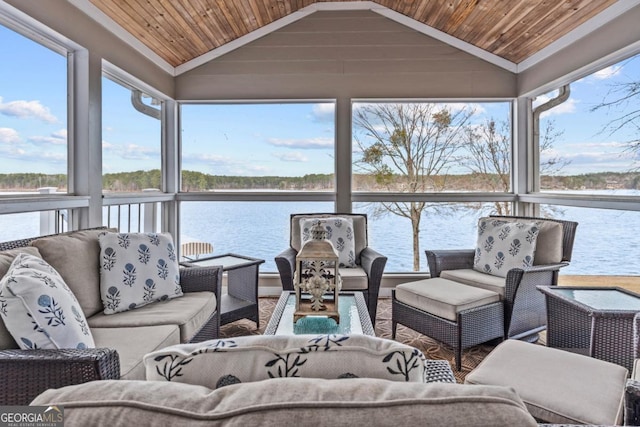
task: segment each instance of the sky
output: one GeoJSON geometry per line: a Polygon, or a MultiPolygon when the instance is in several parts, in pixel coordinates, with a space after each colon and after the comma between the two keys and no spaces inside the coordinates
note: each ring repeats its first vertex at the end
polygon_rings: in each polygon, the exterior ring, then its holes
{"type": "MultiPolygon", "coordinates": [[[[297,176],[314,173],[333,173],[334,112],[332,103],[287,103],[281,104],[183,105],[181,130],[183,153],[183,169],[200,171],[208,174],[257,176],[264,175],[297,176]]],[[[29,172],[52,173],[66,173],[67,106],[66,65],[65,57],[0,26],[0,57],[4,59],[0,76],[0,173],[29,172]]],[[[568,162],[561,174],[575,174],[605,171],[626,172],[640,165],[640,160],[631,158],[624,152],[625,142],[635,135],[621,132],[612,135],[602,130],[610,120],[638,107],[639,101],[620,110],[590,111],[618,84],[631,81],[640,81],[640,55],[573,82],[569,100],[543,115],[543,121],[553,120],[555,129],[562,133],[555,141],[549,156],[559,157],[568,162]]],[[[160,168],[160,122],[133,109],[130,102],[130,91],[103,77],[103,165],[104,173],[154,169],[160,168]]],[[[499,119],[508,118],[508,103],[473,104],[477,112],[476,122],[491,117],[499,119]]],[[[548,94],[537,98],[535,105],[542,103],[554,94],[548,94]]]]}

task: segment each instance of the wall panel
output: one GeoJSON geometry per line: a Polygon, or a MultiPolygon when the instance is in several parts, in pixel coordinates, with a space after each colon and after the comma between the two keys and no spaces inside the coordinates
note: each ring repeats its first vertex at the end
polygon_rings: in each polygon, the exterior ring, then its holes
{"type": "Polygon", "coordinates": [[[316,98],[363,97],[389,98],[468,98],[515,97],[516,75],[503,69],[370,11],[322,11],[317,12],[183,74],[176,78],[176,98],[182,100],[316,98]]]}

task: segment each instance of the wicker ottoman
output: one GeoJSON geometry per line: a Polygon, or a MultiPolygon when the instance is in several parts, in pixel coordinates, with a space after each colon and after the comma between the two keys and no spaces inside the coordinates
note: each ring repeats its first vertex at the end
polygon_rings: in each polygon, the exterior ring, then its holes
{"type": "Polygon", "coordinates": [[[582,355],[516,340],[507,340],[496,347],[464,380],[468,384],[491,385],[512,387],[522,399],[531,415],[542,421],[557,424],[618,425],[622,422],[625,387],[628,370],[618,365],[582,355]]]}
{"type": "Polygon", "coordinates": [[[395,338],[397,323],[401,324],[453,347],[455,356],[456,369],[461,370],[461,352],[466,348],[498,338],[504,338],[504,307],[498,294],[491,291],[462,284],[442,278],[432,278],[398,285],[392,292],[392,338],[395,338]]]}

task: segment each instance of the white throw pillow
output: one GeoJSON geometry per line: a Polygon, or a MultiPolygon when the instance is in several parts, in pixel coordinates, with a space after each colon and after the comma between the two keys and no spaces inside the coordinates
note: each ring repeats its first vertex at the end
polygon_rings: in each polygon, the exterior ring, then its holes
{"type": "Polygon", "coordinates": [[[300,220],[301,240],[301,248],[307,241],[312,240],[311,233],[311,227],[319,221],[327,232],[326,239],[332,243],[338,254],[339,260],[339,267],[346,268],[352,268],[356,267],[355,259],[355,244],[352,218],[330,217],[326,218],[303,218],[300,220]]]}
{"type": "Polygon", "coordinates": [[[478,222],[478,235],[473,268],[478,271],[500,277],[506,277],[508,271],[514,268],[525,268],[533,265],[539,227],[535,222],[509,222],[491,218],[480,218],[478,222]]]}
{"type": "Polygon", "coordinates": [[[199,343],[175,345],[147,354],[144,358],[147,381],[169,381],[186,383],[214,388],[241,382],[252,382],[281,377],[322,378],[329,379],[358,377],[363,378],[376,378],[405,382],[425,382],[425,356],[416,348],[391,340],[366,335],[352,334],[348,335],[284,335],[268,336],[260,335],[211,340],[199,343]]]}
{"type": "Polygon", "coordinates": [[[130,310],[157,301],[163,301],[184,295],[179,282],[180,277],[176,251],[170,234],[144,233],[106,233],[99,236],[100,248],[100,289],[105,315],[130,310]]]}
{"type": "Polygon", "coordinates": [[[55,269],[39,257],[23,253],[16,256],[7,273],[0,281],[0,312],[8,330],[22,349],[54,349],[77,348],[93,348],[95,345],[85,317],[75,296],[55,269]]]}

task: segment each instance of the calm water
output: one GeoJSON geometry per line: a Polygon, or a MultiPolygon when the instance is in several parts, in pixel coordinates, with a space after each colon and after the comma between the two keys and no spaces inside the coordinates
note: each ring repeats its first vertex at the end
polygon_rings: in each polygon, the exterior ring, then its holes
{"type": "MultiPolygon", "coordinates": [[[[213,243],[215,254],[232,252],[265,259],[261,272],[276,272],[274,257],[288,246],[289,232],[289,215],[293,212],[331,212],[334,204],[327,202],[280,202],[189,202],[182,204],[181,212],[182,218],[181,229],[183,240],[198,240],[213,243]]],[[[569,274],[640,275],[640,241],[636,235],[640,227],[640,212],[628,212],[600,209],[561,207],[553,216],[579,222],[571,265],[561,271],[569,274]]],[[[429,211],[423,215],[420,236],[420,270],[428,271],[424,249],[448,249],[473,248],[475,244],[475,228],[478,217],[485,215],[487,211],[476,209],[460,209],[454,210],[429,211]]],[[[369,212],[369,245],[389,258],[385,272],[413,271],[412,240],[410,220],[389,214],[379,217],[372,216],[372,205],[354,205],[354,212],[369,212]]],[[[37,235],[39,231],[39,213],[0,216],[0,239],[4,241],[37,235]]]]}

